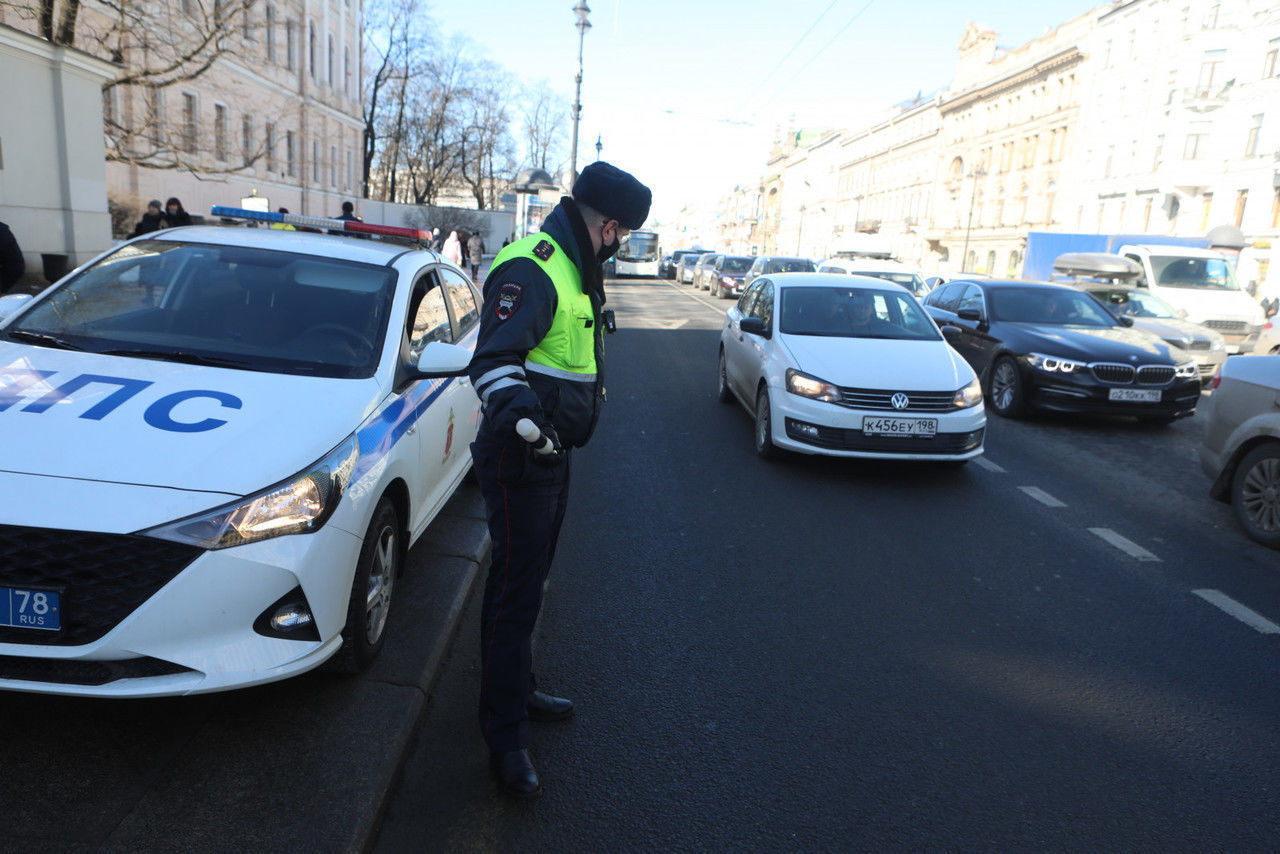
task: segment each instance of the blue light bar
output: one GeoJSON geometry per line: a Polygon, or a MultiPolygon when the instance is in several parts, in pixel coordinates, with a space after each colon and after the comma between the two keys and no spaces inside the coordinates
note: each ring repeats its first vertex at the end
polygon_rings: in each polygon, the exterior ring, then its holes
{"type": "Polygon", "coordinates": [[[279,223],[284,221],[284,215],[276,212],[257,211],[226,206],[214,205],[211,210],[212,216],[255,220],[265,222],[279,223]]]}

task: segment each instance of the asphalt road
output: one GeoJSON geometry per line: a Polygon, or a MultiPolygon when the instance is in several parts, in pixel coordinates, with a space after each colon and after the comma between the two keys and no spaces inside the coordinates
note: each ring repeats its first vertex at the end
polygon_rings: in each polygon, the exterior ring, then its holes
{"type": "Polygon", "coordinates": [[[667,283],[626,282],[609,289],[621,330],[608,341],[609,402],[592,445],[576,454],[571,502],[536,641],[539,684],[576,699],[579,715],[569,723],[537,725],[532,750],[544,781],[544,796],[531,803],[507,801],[490,782],[474,711],[478,674],[478,595],[473,595],[377,838],[377,851],[800,850],[1273,850],[1280,835],[1280,637],[1250,626],[1250,612],[1280,623],[1280,560],[1238,533],[1228,507],[1211,501],[1195,456],[1203,415],[1160,430],[1117,419],[990,420],[985,459],[961,469],[792,457],[771,465],[753,457],[749,415],[714,398],[716,342],[725,302],[667,283]]]}

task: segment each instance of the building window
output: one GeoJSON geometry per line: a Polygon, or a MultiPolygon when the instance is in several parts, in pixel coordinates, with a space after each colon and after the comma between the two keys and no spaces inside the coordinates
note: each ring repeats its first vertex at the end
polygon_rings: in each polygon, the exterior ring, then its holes
{"type": "Polygon", "coordinates": [[[346,176],[344,188],[350,190],[352,186],[353,174],[353,153],[349,148],[346,153],[346,176]]]}
{"type": "Polygon", "coordinates": [[[344,93],[351,98],[351,79],[350,56],[350,51],[349,47],[344,47],[344,93]]]}
{"type": "Polygon", "coordinates": [[[272,172],[276,171],[275,151],[274,142],[274,124],[267,122],[265,126],[264,149],[267,171],[272,172]]]}
{"type": "Polygon", "coordinates": [[[1202,197],[1202,204],[1201,219],[1199,229],[1202,232],[1207,231],[1209,222],[1214,194],[1206,192],[1202,197]]]}
{"type": "Polygon", "coordinates": [[[1244,157],[1254,157],[1257,153],[1258,138],[1262,124],[1263,114],[1257,114],[1252,117],[1251,124],[1247,136],[1244,157]]]}
{"type": "Polygon", "coordinates": [[[286,66],[291,72],[296,70],[296,29],[294,21],[288,19],[285,24],[286,44],[286,66]]]}
{"type": "Polygon", "coordinates": [[[112,86],[102,89],[102,102],[104,124],[108,132],[114,131],[118,125],[117,112],[117,100],[118,96],[117,87],[112,86]]]}
{"type": "Polygon", "coordinates": [[[265,9],[265,30],[266,54],[268,62],[273,63],[277,61],[275,38],[275,17],[274,8],[269,5],[265,9]]]}
{"type": "Polygon", "coordinates": [[[1226,50],[1214,50],[1205,52],[1200,68],[1196,89],[1198,97],[1207,97],[1214,91],[1225,56],[1226,50]]]}
{"type": "Polygon", "coordinates": [[[1165,135],[1160,133],[1156,138],[1153,155],[1152,167],[1152,171],[1158,171],[1162,162],[1163,150],[1165,139],[1165,135]]]}
{"type": "Polygon", "coordinates": [[[197,102],[195,94],[183,93],[183,105],[182,150],[188,153],[195,153],[196,147],[197,102]]]}
{"type": "Polygon", "coordinates": [[[1019,266],[1021,261],[1021,253],[1017,250],[1012,250],[1009,255],[1008,264],[1006,270],[1007,278],[1012,279],[1017,278],[1019,270],[1019,266]]]}
{"type": "Polygon", "coordinates": [[[330,147],[329,167],[330,175],[329,184],[336,189],[338,185],[338,167],[337,148],[335,144],[330,147]]]}
{"type": "Polygon", "coordinates": [[[980,272],[990,273],[994,272],[996,265],[996,252],[992,250],[988,252],[986,260],[986,268],[980,272]]]}
{"type": "Polygon", "coordinates": [[[318,185],[321,180],[320,145],[319,140],[313,140],[312,155],[312,180],[314,184],[318,185]]]}
{"type": "Polygon", "coordinates": [[[1272,41],[1269,45],[1268,50],[1264,57],[1264,64],[1262,78],[1266,79],[1277,75],[1277,61],[1280,56],[1280,39],[1272,41]]]}
{"type": "Polygon", "coordinates": [[[295,134],[292,130],[286,132],[286,157],[287,175],[291,177],[296,177],[296,153],[295,134]]]}
{"type": "Polygon", "coordinates": [[[243,117],[242,128],[242,153],[244,166],[247,167],[251,165],[254,159],[253,148],[253,118],[246,113],[243,117]]]}
{"type": "Polygon", "coordinates": [[[223,105],[217,103],[214,107],[215,116],[214,125],[214,152],[217,159],[224,162],[227,158],[227,108],[223,105]]]}
{"type": "Polygon", "coordinates": [[[1192,133],[1187,135],[1184,147],[1183,160],[1194,160],[1199,159],[1203,154],[1207,136],[1207,133],[1192,133]]]}
{"type": "Polygon", "coordinates": [[[327,75],[328,85],[330,89],[335,88],[335,55],[334,40],[331,33],[328,37],[327,62],[327,75]]]}
{"type": "Polygon", "coordinates": [[[308,22],[308,63],[309,73],[312,79],[316,80],[316,36],[314,22],[308,22]]]}
{"type": "Polygon", "coordinates": [[[1235,208],[1234,222],[1235,226],[1240,227],[1243,221],[1245,208],[1247,203],[1248,191],[1247,189],[1238,190],[1235,208]]]}
{"type": "Polygon", "coordinates": [[[146,94],[146,107],[147,137],[154,145],[159,146],[164,138],[164,122],[163,91],[155,86],[148,86],[146,94]]]}

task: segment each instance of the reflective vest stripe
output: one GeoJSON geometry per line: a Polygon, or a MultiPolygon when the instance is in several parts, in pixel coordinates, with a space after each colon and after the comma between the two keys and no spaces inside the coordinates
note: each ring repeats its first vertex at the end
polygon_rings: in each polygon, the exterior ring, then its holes
{"type": "Polygon", "coordinates": [[[489,386],[480,392],[480,397],[483,403],[487,404],[492,393],[504,388],[519,386],[528,387],[528,384],[522,379],[518,379],[507,377],[498,379],[489,386]]]}
{"type": "Polygon", "coordinates": [[[596,373],[583,373],[556,368],[531,361],[526,361],[524,368],[528,371],[556,378],[575,382],[594,383],[597,377],[596,373]]]}
{"type": "Polygon", "coordinates": [[[526,378],[522,367],[511,365],[505,365],[493,369],[480,376],[474,383],[476,389],[480,390],[489,383],[504,376],[513,376],[522,380],[526,378]]]}

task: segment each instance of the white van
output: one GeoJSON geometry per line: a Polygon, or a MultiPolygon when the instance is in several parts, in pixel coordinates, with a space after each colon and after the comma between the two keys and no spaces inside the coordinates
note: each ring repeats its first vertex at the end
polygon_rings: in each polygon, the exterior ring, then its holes
{"type": "Polygon", "coordinates": [[[922,297],[930,290],[921,273],[918,269],[894,260],[871,258],[832,257],[819,262],[817,272],[868,276],[889,281],[904,287],[918,297],[922,297]]]}

